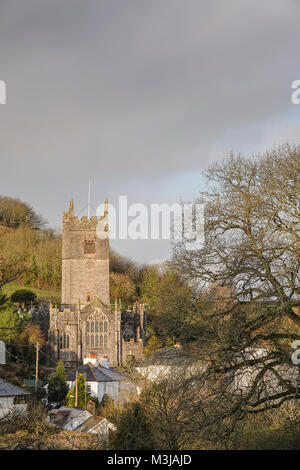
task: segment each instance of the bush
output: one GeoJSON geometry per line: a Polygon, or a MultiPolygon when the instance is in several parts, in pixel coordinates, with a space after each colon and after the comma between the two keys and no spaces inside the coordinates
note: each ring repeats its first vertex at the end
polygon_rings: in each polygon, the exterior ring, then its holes
{"type": "Polygon", "coordinates": [[[24,303],[28,304],[35,301],[37,296],[36,295],[35,293],[30,290],[26,289],[20,289],[16,291],[11,295],[11,301],[15,303],[24,303]]]}
{"type": "Polygon", "coordinates": [[[133,402],[126,405],[124,409],[121,413],[117,425],[117,430],[110,438],[106,444],[107,449],[116,450],[152,450],[156,448],[153,430],[147,419],[142,405],[138,402],[133,402]]]}

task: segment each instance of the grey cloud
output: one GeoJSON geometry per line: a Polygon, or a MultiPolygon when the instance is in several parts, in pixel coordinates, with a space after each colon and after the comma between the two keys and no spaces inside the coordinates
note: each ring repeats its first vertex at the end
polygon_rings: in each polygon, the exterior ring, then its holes
{"type": "MultiPolygon", "coordinates": [[[[84,2],[77,0],[3,0],[0,4],[0,78],[7,82],[8,104],[0,108],[0,157],[4,170],[0,176],[1,193],[16,195],[28,200],[46,215],[51,223],[58,223],[67,198],[74,195],[82,205],[85,198],[87,177],[92,174],[95,196],[101,200],[108,194],[112,199],[125,190],[133,199],[141,195],[149,201],[161,184],[170,185],[169,193],[172,198],[175,191],[172,182],[189,172],[199,172],[210,162],[225,155],[230,150],[245,149],[250,152],[277,142],[270,128],[274,119],[281,120],[284,131],[276,137],[278,142],[285,136],[295,135],[287,129],[297,127],[298,110],[292,109],[290,83],[299,77],[298,45],[300,39],[299,22],[300,4],[291,0],[213,0],[88,0],[84,2]]],[[[164,257],[153,252],[151,258],[164,257]]]]}

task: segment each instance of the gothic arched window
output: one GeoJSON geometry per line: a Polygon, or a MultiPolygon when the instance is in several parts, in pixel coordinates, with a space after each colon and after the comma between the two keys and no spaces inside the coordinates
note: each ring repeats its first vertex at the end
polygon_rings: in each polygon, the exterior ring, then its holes
{"type": "Polygon", "coordinates": [[[133,330],[130,326],[126,326],[123,331],[123,337],[126,342],[129,342],[131,338],[134,338],[134,334],[133,330]]]}
{"type": "Polygon", "coordinates": [[[60,349],[69,349],[70,345],[70,337],[69,333],[64,331],[65,332],[60,333],[59,340],[59,345],[60,349]]]}
{"type": "Polygon", "coordinates": [[[96,311],[89,315],[86,321],[86,346],[89,348],[99,348],[107,347],[108,343],[108,319],[106,315],[102,313],[96,311]]]}

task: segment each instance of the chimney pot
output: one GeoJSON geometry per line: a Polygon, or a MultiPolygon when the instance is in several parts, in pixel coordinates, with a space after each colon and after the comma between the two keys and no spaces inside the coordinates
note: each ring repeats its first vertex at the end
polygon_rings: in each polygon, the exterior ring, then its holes
{"type": "Polygon", "coordinates": [[[108,356],[103,356],[102,362],[102,366],[109,369],[109,360],[108,356]]]}

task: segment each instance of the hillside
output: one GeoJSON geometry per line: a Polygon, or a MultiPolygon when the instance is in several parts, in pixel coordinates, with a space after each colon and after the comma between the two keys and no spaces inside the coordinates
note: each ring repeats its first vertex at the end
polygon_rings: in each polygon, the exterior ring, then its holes
{"type": "Polygon", "coordinates": [[[60,303],[60,299],[61,295],[60,289],[40,289],[23,285],[9,284],[8,284],[3,287],[2,292],[8,297],[9,297],[16,291],[22,289],[28,289],[35,293],[37,297],[37,301],[39,302],[44,300],[51,301],[54,303],[60,303]]]}

